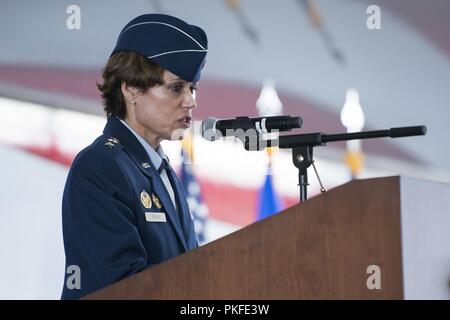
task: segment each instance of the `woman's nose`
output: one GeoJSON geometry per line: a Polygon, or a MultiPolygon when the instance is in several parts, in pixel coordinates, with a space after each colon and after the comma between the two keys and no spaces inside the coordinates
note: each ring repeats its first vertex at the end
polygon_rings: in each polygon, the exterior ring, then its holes
{"type": "Polygon", "coordinates": [[[196,93],[195,91],[191,92],[189,89],[185,94],[185,96],[183,102],[183,107],[192,109],[196,107],[197,106],[196,97],[196,93]]]}

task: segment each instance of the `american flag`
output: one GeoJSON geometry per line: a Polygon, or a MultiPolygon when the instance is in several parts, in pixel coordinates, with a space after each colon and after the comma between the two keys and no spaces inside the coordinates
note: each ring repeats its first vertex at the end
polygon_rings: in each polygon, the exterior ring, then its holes
{"type": "Polygon", "coordinates": [[[182,159],[183,159],[180,172],[180,179],[183,186],[187,194],[187,201],[194,221],[197,238],[200,245],[204,244],[207,239],[206,234],[207,219],[209,214],[209,210],[207,206],[204,202],[202,197],[200,184],[198,182],[193,172],[193,165],[188,154],[184,148],[182,148],[182,159]]]}

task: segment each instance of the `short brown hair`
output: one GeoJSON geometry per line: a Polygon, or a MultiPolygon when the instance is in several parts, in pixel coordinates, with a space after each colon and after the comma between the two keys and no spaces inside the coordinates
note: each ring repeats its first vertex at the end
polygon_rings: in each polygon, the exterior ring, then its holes
{"type": "Polygon", "coordinates": [[[133,52],[127,52],[124,51],[116,53],[110,57],[102,72],[103,83],[97,83],[97,87],[101,93],[104,107],[107,117],[114,116],[124,119],[127,113],[126,106],[123,95],[121,91],[121,86],[122,82],[130,86],[138,88],[143,92],[156,85],[161,85],[164,83],[163,78],[164,69],[144,56],[133,52]]]}

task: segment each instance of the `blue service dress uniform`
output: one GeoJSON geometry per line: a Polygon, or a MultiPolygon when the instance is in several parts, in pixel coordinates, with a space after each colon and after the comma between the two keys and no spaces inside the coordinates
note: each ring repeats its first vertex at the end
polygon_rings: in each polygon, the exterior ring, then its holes
{"type": "Polygon", "coordinates": [[[62,299],[76,299],[168,259],[192,249],[198,246],[193,223],[186,199],[186,193],[172,168],[167,169],[176,200],[176,209],[157,170],[142,145],[128,128],[117,117],[110,117],[102,135],[77,155],[69,172],[64,191],[62,209],[63,234],[66,259],[66,270],[71,270],[69,266],[77,266],[80,271],[80,289],[66,284],[72,274],[66,271],[62,299]],[[150,217],[157,217],[156,221],[150,217]]]}

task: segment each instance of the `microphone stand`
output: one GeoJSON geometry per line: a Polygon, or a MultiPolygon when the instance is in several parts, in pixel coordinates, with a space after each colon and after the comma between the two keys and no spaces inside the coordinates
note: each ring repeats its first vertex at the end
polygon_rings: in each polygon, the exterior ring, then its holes
{"type": "Polygon", "coordinates": [[[313,156],[313,148],[316,146],[323,146],[330,142],[352,140],[367,139],[387,137],[395,138],[412,136],[425,135],[427,130],[426,126],[413,126],[411,127],[403,127],[372,131],[333,134],[315,133],[281,136],[277,139],[271,140],[263,140],[257,139],[256,149],[251,146],[250,141],[247,136],[244,142],[244,146],[246,150],[261,150],[266,147],[277,146],[281,149],[292,149],[292,159],[294,164],[298,169],[300,200],[302,202],[307,200],[307,190],[308,184],[307,168],[314,163],[313,156]]]}

